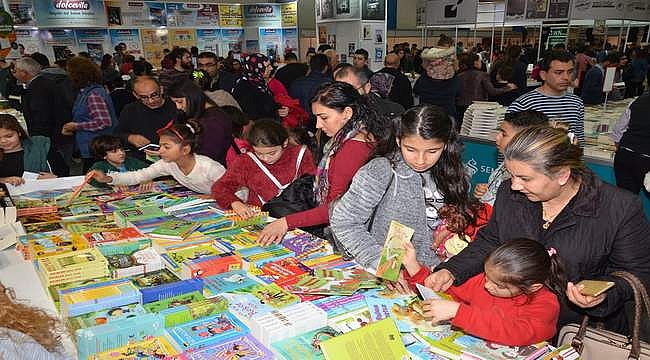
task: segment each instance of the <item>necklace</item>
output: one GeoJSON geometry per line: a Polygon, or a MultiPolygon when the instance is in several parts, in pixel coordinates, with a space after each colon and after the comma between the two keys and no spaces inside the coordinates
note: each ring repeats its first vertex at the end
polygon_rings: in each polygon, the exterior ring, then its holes
{"type": "Polygon", "coordinates": [[[575,187],[577,188],[571,190],[570,196],[564,201],[563,201],[562,205],[559,210],[558,210],[553,213],[548,213],[544,203],[542,203],[542,219],[544,222],[541,227],[545,230],[549,229],[552,223],[555,219],[562,211],[564,208],[578,192],[579,186],[575,187]]]}

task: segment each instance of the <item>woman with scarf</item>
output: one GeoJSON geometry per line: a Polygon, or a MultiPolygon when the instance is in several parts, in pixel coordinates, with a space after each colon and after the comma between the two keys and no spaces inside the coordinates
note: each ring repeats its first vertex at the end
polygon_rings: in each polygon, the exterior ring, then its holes
{"type": "Polygon", "coordinates": [[[312,100],[312,111],[317,120],[316,127],[331,138],[325,145],[322,158],[318,165],[314,185],[314,199],[318,206],[312,209],[292,214],[278,219],[266,226],[258,237],[258,242],[263,245],[281,242],[287,230],[329,224],[329,204],[346,192],[357,170],[366,163],[377,141],[384,139],[390,127],[388,119],[378,114],[374,107],[370,105],[368,97],[360,95],[354,87],[346,83],[334,82],[318,92],[312,100]]]}
{"type": "Polygon", "coordinates": [[[278,107],[274,100],[272,91],[268,87],[266,82],[272,70],[272,65],[270,60],[265,56],[261,54],[253,54],[245,57],[243,61],[243,67],[242,76],[236,80],[232,90],[232,94],[239,104],[241,108],[249,117],[252,121],[262,118],[271,118],[279,121],[278,107]]]}

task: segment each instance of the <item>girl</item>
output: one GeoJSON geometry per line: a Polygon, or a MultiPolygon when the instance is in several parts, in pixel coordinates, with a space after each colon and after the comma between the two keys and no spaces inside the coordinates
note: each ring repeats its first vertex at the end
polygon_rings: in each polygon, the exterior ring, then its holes
{"type": "Polygon", "coordinates": [[[102,183],[108,183],[114,185],[133,185],[152,180],[157,177],[170,175],[182,185],[196,192],[209,195],[211,186],[224,174],[225,170],[221,164],[203,155],[196,155],[195,152],[198,147],[198,139],[200,135],[200,127],[195,121],[189,121],[184,124],[169,124],[158,131],[160,148],[159,155],[161,159],[144,169],[126,172],[110,172],[107,176],[102,170],[93,170],[86,175],[102,183]]]}
{"type": "MultiPolygon", "coordinates": [[[[377,265],[390,223],[393,219],[415,230],[412,240],[420,262],[429,266],[438,264],[440,260],[431,249],[439,244],[434,242],[434,234],[443,227],[446,220],[440,217],[443,206],[455,207],[458,211],[447,211],[461,217],[465,226],[455,230],[463,235],[467,226],[479,226],[486,222],[487,216],[476,199],[469,197],[469,184],[461,158],[462,147],[451,119],[441,108],[434,106],[420,106],[406,111],[394,126],[393,134],[378,146],[375,158],[358,171],[349,189],[333,209],[331,221],[331,227],[335,236],[344,248],[364,267],[373,268],[377,265]]],[[[406,282],[400,280],[398,290],[407,290],[406,282]]],[[[461,222],[455,219],[454,223],[461,222]]]]}
{"type": "Polygon", "coordinates": [[[251,205],[259,207],[277,195],[290,183],[303,175],[315,173],[315,167],[311,153],[305,146],[289,146],[288,131],[281,125],[269,119],[265,120],[259,120],[253,125],[248,134],[248,141],[254,150],[235,159],[222,178],[212,186],[212,194],[221,208],[231,208],[244,218],[254,216],[257,212],[251,205]],[[249,190],[248,200],[244,203],[237,197],[236,193],[241,187],[249,190]]]}
{"type": "Polygon", "coordinates": [[[318,165],[314,186],[314,201],[320,205],[315,208],[283,217],[266,226],[260,234],[257,241],[264,245],[281,242],[288,229],[329,224],[329,203],[340,196],[346,191],[358,169],[366,162],[377,140],[384,139],[388,132],[388,119],[380,116],[370,104],[367,96],[363,96],[352,86],[346,83],[334,82],[319,91],[312,101],[312,111],[316,118],[316,127],[331,138],[324,146],[323,156],[318,165]]]}
{"type": "Polygon", "coordinates": [[[248,117],[238,107],[230,106],[223,106],[222,109],[228,116],[232,124],[232,132],[233,140],[226,156],[227,167],[229,167],[239,155],[252,150],[252,149],[246,138],[249,131],[252,126],[252,123],[248,117]]]}
{"type": "Polygon", "coordinates": [[[38,136],[29,137],[16,118],[9,114],[0,114],[0,182],[10,184],[16,186],[24,183],[23,174],[26,171],[40,174],[38,179],[57,177],[51,171],[47,161],[47,155],[50,149],[50,141],[48,137],[38,136]]]}
{"type": "MultiPolygon", "coordinates": [[[[555,335],[560,308],[559,302],[556,294],[560,294],[566,285],[564,279],[561,263],[554,248],[547,250],[537,241],[526,239],[517,239],[505,243],[493,251],[484,261],[484,272],[472,277],[462,285],[449,288],[448,292],[454,300],[430,299],[423,302],[424,317],[431,318],[434,323],[451,319],[451,324],[469,334],[488,341],[510,346],[521,346],[533,344],[550,339],[555,335]]],[[[406,242],[405,246],[406,252],[403,263],[408,273],[413,276],[408,280],[410,284],[422,283],[430,271],[426,266],[421,266],[417,261],[413,244],[406,242]]]]}

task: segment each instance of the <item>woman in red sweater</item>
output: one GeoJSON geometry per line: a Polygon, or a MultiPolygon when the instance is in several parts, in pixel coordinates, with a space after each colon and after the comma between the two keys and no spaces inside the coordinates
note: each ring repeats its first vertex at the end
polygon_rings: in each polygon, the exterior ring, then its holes
{"type": "MultiPolygon", "coordinates": [[[[471,335],[493,342],[510,346],[521,346],[534,344],[552,338],[555,334],[560,308],[557,296],[566,286],[561,265],[554,249],[547,250],[538,242],[527,239],[517,239],[506,243],[493,251],[486,259],[484,265],[484,272],[475,276],[459,286],[452,286],[447,290],[454,300],[425,300],[423,307],[425,316],[435,322],[450,320],[452,325],[471,335]]],[[[405,243],[406,253],[403,263],[410,277],[409,284],[422,284],[430,272],[429,268],[419,265],[415,257],[415,250],[411,242],[405,243]]]]}
{"type": "Polygon", "coordinates": [[[363,96],[352,86],[346,83],[335,82],[317,92],[312,101],[312,112],[316,118],[316,127],[330,138],[323,148],[323,156],[318,164],[314,186],[314,199],[319,206],[312,209],[292,214],[277,220],[266,226],[257,238],[261,246],[280,242],[289,229],[329,224],[329,203],[346,192],[357,170],[367,162],[376,141],[385,137],[391,127],[388,119],[379,114],[368,96],[363,96]]]}
{"type": "Polygon", "coordinates": [[[306,174],[315,175],[315,167],[311,152],[304,146],[289,146],[288,133],[284,127],[276,121],[263,119],[257,121],[248,132],[248,141],[253,151],[238,156],[228,168],[225,174],[212,187],[212,194],[220,207],[225,208],[231,208],[244,218],[254,216],[257,210],[250,205],[260,207],[265,203],[270,200],[296,179],[306,174]],[[242,188],[247,188],[249,192],[246,203],[235,194],[242,188]]]}

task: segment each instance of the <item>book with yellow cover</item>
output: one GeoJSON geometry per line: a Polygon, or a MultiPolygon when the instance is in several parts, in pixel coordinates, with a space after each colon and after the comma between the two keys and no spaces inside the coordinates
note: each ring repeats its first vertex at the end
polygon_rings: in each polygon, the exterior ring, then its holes
{"type": "Polygon", "coordinates": [[[38,234],[28,235],[28,242],[27,246],[26,259],[34,260],[40,258],[85,249],[89,247],[85,238],[80,234],[60,232],[62,233],[44,235],[42,234],[38,234]]]}
{"type": "Polygon", "coordinates": [[[405,252],[404,243],[409,242],[414,233],[414,230],[394,220],[390,222],[389,228],[376,272],[376,276],[392,281],[397,281],[400,272],[403,259],[405,252]]]}
{"type": "Polygon", "coordinates": [[[127,345],[107,351],[92,355],[88,357],[88,360],[112,360],[116,359],[125,360],[152,359],[159,359],[166,358],[170,356],[177,355],[178,351],[173,347],[165,337],[161,336],[151,337],[145,340],[131,343],[127,345]]]}
{"type": "Polygon", "coordinates": [[[410,358],[401,338],[399,330],[392,319],[386,317],[386,319],[370,323],[357,329],[342,335],[331,338],[320,343],[320,347],[326,360],[359,360],[359,354],[364,354],[363,358],[379,360],[409,360],[410,358]]]}
{"type": "Polygon", "coordinates": [[[45,286],[57,285],[69,282],[78,281],[102,277],[109,276],[108,262],[98,249],[94,248],[85,249],[38,259],[36,266],[45,286]]]}

